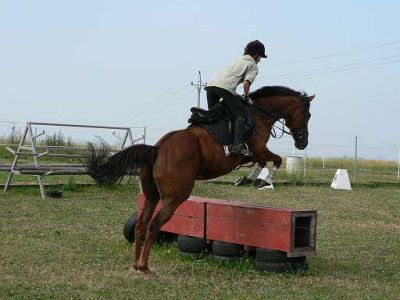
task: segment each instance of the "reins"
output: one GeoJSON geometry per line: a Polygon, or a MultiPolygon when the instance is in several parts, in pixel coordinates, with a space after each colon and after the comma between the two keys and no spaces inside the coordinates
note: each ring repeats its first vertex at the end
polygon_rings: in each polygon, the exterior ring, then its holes
{"type": "MultiPolygon", "coordinates": [[[[279,119],[274,123],[270,125],[272,125],[271,130],[271,136],[278,139],[282,138],[285,133],[289,135],[292,135],[292,132],[284,129],[287,127],[285,123],[279,119]],[[276,134],[276,129],[280,130],[281,132],[280,136],[278,138],[277,132],[276,134]],[[283,128],[281,128],[274,124],[277,122],[281,123],[282,127],[283,128]]],[[[252,106],[261,114],[266,118],[273,119],[273,118],[270,113],[269,113],[262,109],[254,105],[252,106]]]]}
{"type": "MultiPolygon", "coordinates": [[[[279,119],[278,120],[271,124],[271,136],[278,139],[282,138],[285,133],[289,135],[293,136],[293,134],[297,134],[299,132],[292,132],[292,130],[287,131],[285,128],[288,128],[285,123],[279,119]],[[280,130],[281,132],[280,136],[278,138],[277,132],[276,134],[276,129],[280,130]],[[282,128],[281,128],[274,124],[278,121],[282,126],[282,128]]],[[[257,105],[252,105],[256,110],[258,112],[262,115],[268,120],[269,119],[274,119],[270,113],[261,108],[256,106],[257,105]]],[[[303,110],[305,110],[306,109],[304,99],[300,98],[303,104],[303,110]]]]}
{"type": "Polygon", "coordinates": [[[280,128],[276,125],[274,124],[271,129],[271,136],[278,139],[282,138],[285,133],[289,135],[292,135],[292,132],[290,131],[285,130],[285,128],[287,128],[286,124],[280,120],[277,120],[277,122],[281,123],[282,127],[283,128],[280,128]],[[281,131],[281,135],[278,137],[276,133],[276,129],[279,129],[281,131]]]}

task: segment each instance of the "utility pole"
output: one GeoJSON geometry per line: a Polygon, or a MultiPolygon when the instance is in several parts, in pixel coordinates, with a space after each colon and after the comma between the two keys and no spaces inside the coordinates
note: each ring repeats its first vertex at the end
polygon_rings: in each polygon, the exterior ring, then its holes
{"type": "Polygon", "coordinates": [[[196,87],[198,96],[197,101],[197,107],[200,107],[200,101],[201,89],[206,86],[206,83],[203,83],[201,77],[201,71],[198,71],[198,80],[196,84],[192,82],[191,83],[192,86],[196,87]]]}
{"type": "Polygon", "coordinates": [[[16,127],[15,122],[12,127],[11,137],[10,142],[10,144],[15,144],[16,137],[15,133],[16,127]]]}

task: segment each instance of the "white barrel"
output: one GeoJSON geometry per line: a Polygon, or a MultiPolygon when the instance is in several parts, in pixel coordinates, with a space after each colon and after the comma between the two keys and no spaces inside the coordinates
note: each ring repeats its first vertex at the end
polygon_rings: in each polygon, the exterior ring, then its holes
{"type": "Polygon", "coordinates": [[[298,156],[287,156],[286,159],[286,173],[288,174],[292,174],[301,171],[302,163],[302,157],[298,156]]]}

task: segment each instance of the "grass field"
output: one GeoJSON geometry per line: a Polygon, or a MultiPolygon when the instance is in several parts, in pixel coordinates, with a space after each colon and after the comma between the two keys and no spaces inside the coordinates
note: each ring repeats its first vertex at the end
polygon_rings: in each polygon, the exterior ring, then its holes
{"type": "Polygon", "coordinates": [[[398,299],[400,294],[400,191],[398,187],[357,187],[352,191],[337,191],[325,186],[312,186],[276,185],[275,191],[257,191],[250,187],[236,187],[212,183],[198,182],[193,194],[269,205],[298,208],[312,208],[318,210],[317,255],[308,259],[310,268],[309,272],[293,274],[270,274],[257,272],[251,259],[233,264],[215,264],[209,256],[199,260],[181,258],[174,243],[153,248],[149,266],[157,273],[154,277],[148,278],[131,269],[132,247],[123,239],[122,227],[135,207],[136,184],[124,185],[114,189],[92,186],[84,188],[66,189],[62,199],[39,200],[38,188],[14,188],[8,193],[0,195],[0,299],[7,299],[267,299],[398,299]]]}

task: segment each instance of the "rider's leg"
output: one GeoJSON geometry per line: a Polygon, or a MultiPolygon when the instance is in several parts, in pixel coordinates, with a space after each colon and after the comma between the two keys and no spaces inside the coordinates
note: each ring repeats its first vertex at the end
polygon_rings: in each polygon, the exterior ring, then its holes
{"type": "Polygon", "coordinates": [[[234,137],[233,144],[229,149],[232,154],[247,154],[248,150],[244,144],[243,133],[244,135],[245,112],[242,108],[241,100],[240,96],[232,93],[227,90],[217,87],[209,86],[211,87],[207,87],[207,98],[209,106],[211,105],[215,105],[214,101],[217,99],[216,103],[222,98],[224,102],[230,111],[233,116],[234,120],[234,137]]]}
{"type": "Polygon", "coordinates": [[[217,93],[216,94],[215,87],[206,87],[207,99],[208,109],[212,108],[215,105],[220,101],[221,97],[222,96],[217,93]]]}
{"type": "Polygon", "coordinates": [[[235,123],[233,129],[234,136],[233,138],[232,149],[239,150],[241,149],[241,146],[244,142],[243,138],[244,130],[244,123],[245,119],[242,117],[238,117],[235,119],[235,123]]]}
{"type": "Polygon", "coordinates": [[[240,96],[232,94],[226,95],[223,99],[231,111],[235,118],[234,125],[234,137],[232,146],[230,148],[230,153],[245,154],[248,152],[246,147],[244,144],[244,139],[243,134],[244,136],[245,118],[245,113],[242,107],[241,101],[242,101],[240,96]]]}

